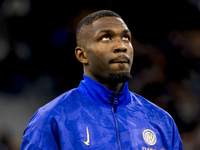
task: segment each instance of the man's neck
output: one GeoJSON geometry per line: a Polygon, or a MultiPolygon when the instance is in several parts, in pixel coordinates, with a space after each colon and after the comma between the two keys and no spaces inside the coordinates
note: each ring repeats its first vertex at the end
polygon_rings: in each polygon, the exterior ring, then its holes
{"type": "Polygon", "coordinates": [[[110,84],[99,83],[101,84],[111,91],[113,91],[117,92],[121,91],[121,87],[122,88],[124,83],[110,84]]]}
{"type": "Polygon", "coordinates": [[[109,80],[105,79],[101,78],[103,79],[99,78],[97,78],[93,76],[88,75],[90,74],[84,74],[87,76],[101,84],[107,88],[108,90],[117,92],[121,91],[121,88],[123,88],[124,83],[117,83],[109,82],[109,80]]]}

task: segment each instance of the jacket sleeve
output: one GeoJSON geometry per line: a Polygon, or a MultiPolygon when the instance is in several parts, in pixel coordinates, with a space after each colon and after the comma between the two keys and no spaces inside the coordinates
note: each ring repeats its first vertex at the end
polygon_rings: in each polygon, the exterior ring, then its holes
{"type": "Polygon", "coordinates": [[[32,143],[30,143],[32,142],[27,139],[23,138],[20,150],[43,150],[36,145],[32,143]]]}
{"type": "Polygon", "coordinates": [[[173,150],[183,150],[181,137],[180,137],[177,126],[176,126],[175,122],[173,122],[174,126],[173,127],[173,131],[174,135],[173,133],[173,137],[172,141],[173,139],[172,144],[173,144],[172,147],[173,150]]]}
{"type": "Polygon", "coordinates": [[[29,123],[25,131],[24,130],[24,135],[22,140],[21,149],[19,150],[33,150],[31,149],[38,150],[59,150],[59,145],[57,129],[57,125],[56,121],[52,118],[47,118],[40,116],[36,113],[32,118],[29,123]]]}

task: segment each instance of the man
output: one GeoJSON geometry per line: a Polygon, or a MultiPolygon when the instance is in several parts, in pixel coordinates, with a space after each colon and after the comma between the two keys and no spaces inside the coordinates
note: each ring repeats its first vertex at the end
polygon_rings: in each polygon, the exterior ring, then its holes
{"type": "Polygon", "coordinates": [[[103,10],[91,14],[85,17],[79,24],[77,28],[77,46],[75,49],[75,54],[78,60],[83,64],[84,72],[84,80],[81,81],[78,87],[63,94],[39,109],[31,119],[24,133],[21,149],[51,150],[63,149],[61,150],[76,149],[89,149],[93,150],[98,149],[115,150],[120,149],[127,150],[131,149],[136,150],[182,150],[182,143],[176,126],[170,115],[155,105],[138,95],[129,91],[127,81],[131,78],[130,71],[133,59],[133,48],[131,42],[131,34],[128,28],[120,16],[112,11],[103,10]]]}

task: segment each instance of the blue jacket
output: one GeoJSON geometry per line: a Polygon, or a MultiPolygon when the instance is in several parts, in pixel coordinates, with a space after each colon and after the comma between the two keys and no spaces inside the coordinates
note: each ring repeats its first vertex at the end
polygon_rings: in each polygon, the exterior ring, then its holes
{"type": "Polygon", "coordinates": [[[102,85],[88,77],[84,75],[84,80],[82,80],[78,88],[73,89],[61,95],[38,110],[33,116],[24,132],[21,148],[21,150],[75,150],[89,149],[92,150],[131,150],[129,149],[138,150],[182,150],[182,143],[176,126],[171,116],[166,112],[157,106],[140,96],[128,90],[128,84],[125,83],[123,91],[117,92],[110,91],[102,85]]]}

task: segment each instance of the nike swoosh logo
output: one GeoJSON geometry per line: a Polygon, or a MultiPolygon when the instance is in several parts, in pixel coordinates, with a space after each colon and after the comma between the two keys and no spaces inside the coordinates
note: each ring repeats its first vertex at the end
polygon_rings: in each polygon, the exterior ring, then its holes
{"type": "Polygon", "coordinates": [[[89,139],[89,133],[88,126],[86,126],[87,136],[87,141],[82,141],[87,145],[89,145],[90,140],[89,139]]]}

